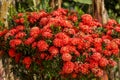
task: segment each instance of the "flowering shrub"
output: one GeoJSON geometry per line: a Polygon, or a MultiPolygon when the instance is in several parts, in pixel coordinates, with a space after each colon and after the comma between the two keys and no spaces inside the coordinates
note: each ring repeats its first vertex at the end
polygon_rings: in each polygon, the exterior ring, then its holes
{"type": "Polygon", "coordinates": [[[72,13],[65,9],[57,9],[57,10],[50,13],[47,13],[43,11],[38,12],[34,12],[18,13],[15,17],[14,15],[13,20],[14,26],[8,30],[4,30],[0,32],[0,38],[1,42],[0,46],[0,50],[12,60],[11,64],[13,65],[12,71],[23,80],[26,79],[31,80],[35,74],[38,80],[43,79],[56,79],[54,80],[61,79],[76,79],[76,80],[84,78],[90,79],[94,77],[96,78],[100,78],[107,69],[110,68],[114,67],[117,63],[116,61],[118,57],[119,53],[120,41],[119,37],[120,35],[120,24],[119,24],[114,20],[109,20],[107,24],[103,25],[96,20],[91,15],[87,14],[82,15],[80,19],[77,13],[72,13]]]}

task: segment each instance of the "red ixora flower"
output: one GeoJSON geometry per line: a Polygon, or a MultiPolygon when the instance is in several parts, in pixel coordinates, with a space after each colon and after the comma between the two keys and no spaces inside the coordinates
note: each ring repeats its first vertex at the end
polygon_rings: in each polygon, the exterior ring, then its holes
{"type": "Polygon", "coordinates": [[[27,70],[30,66],[32,62],[31,58],[29,57],[25,57],[23,60],[23,63],[25,66],[27,70]]]}
{"type": "Polygon", "coordinates": [[[15,57],[16,54],[15,49],[11,49],[13,48],[9,49],[8,53],[10,57],[15,57]]]}
{"type": "Polygon", "coordinates": [[[72,62],[66,62],[63,66],[62,71],[63,69],[63,73],[69,74],[73,72],[74,68],[74,63],[72,62]]]}
{"type": "Polygon", "coordinates": [[[21,57],[21,53],[17,53],[15,56],[15,60],[17,64],[19,62],[21,57]]]}
{"type": "Polygon", "coordinates": [[[30,36],[35,38],[39,35],[40,31],[39,27],[32,27],[30,31],[30,36]]]}
{"type": "Polygon", "coordinates": [[[71,61],[72,57],[69,53],[65,53],[63,54],[62,55],[62,60],[65,61],[71,61]]]}
{"type": "Polygon", "coordinates": [[[23,42],[19,39],[12,39],[11,41],[10,39],[9,45],[10,43],[10,47],[14,48],[22,43],[23,42]]]}
{"type": "Polygon", "coordinates": [[[16,34],[15,37],[16,38],[22,38],[26,36],[26,33],[24,32],[20,32],[16,34]]]}
{"type": "Polygon", "coordinates": [[[90,57],[96,61],[99,61],[101,58],[102,57],[100,53],[96,52],[94,53],[92,53],[94,54],[90,57]]]}
{"type": "Polygon", "coordinates": [[[50,52],[52,56],[56,56],[59,52],[58,48],[54,47],[56,46],[52,46],[49,48],[49,52],[50,52]]]}
{"type": "Polygon", "coordinates": [[[44,40],[40,40],[39,42],[38,40],[37,46],[39,51],[43,51],[47,50],[49,46],[44,40]]]}
{"type": "Polygon", "coordinates": [[[99,61],[99,65],[102,67],[106,67],[108,64],[108,60],[106,58],[102,57],[99,61]]]}
{"type": "Polygon", "coordinates": [[[28,45],[32,44],[35,40],[33,37],[30,37],[24,41],[24,44],[28,45]]]}

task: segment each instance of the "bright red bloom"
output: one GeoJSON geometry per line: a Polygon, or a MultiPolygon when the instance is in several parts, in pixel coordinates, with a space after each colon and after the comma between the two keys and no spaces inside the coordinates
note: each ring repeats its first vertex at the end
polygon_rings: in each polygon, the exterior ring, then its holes
{"type": "Polygon", "coordinates": [[[111,20],[108,20],[107,25],[111,25],[112,26],[118,23],[113,19],[109,19],[111,20]]]}
{"type": "Polygon", "coordinates": [[[62,60],[65,61],[71,61],[72,57],[69,53],[65,53],[63,54],[62,55],[62,60]]]}
{"type": "Polygon", "coordinates": [[[95,61],[99,61],[101,59],[102,55],[100,53],[96,52],[95,54],[94,52],[92,56],[91,54],[91,58],[95,60],[95,61]]]}
{"type": "Polygon", "coordinates": [[[23,17],[23,13],[18,13],[17,17],[18,16],[19,17],[23,17]]]}
{"type": "Polygon", "coordinates": [[[22,25],[18,25],[17,27],[16,25],[16,29],[19,31],[22,31],[26,28],[22,25]]]}
{"type": "Polygon", "coordinates": [[[40,13],[36,12],[31,12],[29,16],[28,17],[29,22],[33,24],[34,23],[40,18],[40,13]]]}
{"type": "Polygon", "coordinates": [[[102,77],[103,75],[103,70],[99,68],[93,68],[92,71],[95,75],[97,77],[102,77]]]}
{"type": "Polygon", "coordinates": [[[54,47],[56,46],[51,46],[49,49],[49,51],[52,56],[56,56],[59,52],[58,48],[54,47]]]}
{"type": "Polygon", "coordinates": [[[32,62],[31,58],[29,57],[25,57],[23,60],[23,65],[24,63],[27,70],[30,66],[32,62]]]}
{"type": "Polygon", "coordinates": [[[43,19],[42,17],[39,23],[39,25],[45,26],[47,24],[49,20],[48,18],[44,17],[43,19]]]}
{"type": "Polygon", "coordinates": [[[74,63],[72,62],[66,62],[63,66],[62,70],[63,70],[64,73],[69,74],[73,72],[74,68],[74,63]]]}
{"type": "Polygon", "coordinates": [[[33,42],[32,44],[32,48],[36,48],[37,46],[37,42],[33,42]]]}
{"type": "Polygon", "coordinates": [[[35,40],[33,37],[30,37],[24,41],[24,44],[28,45],[32,44],[35,40]]]}
{"type": "Polygon", "coordinates": [[[108,64],[108,60],[107,59],[102,57],[99,61],[99,66],[104,67],[106,67],[108,64]]]}
{"type": "Polygon", "coordinates": [[[70,44],[75,45],[81,44],[82,45],[80,38],[70,38],[70,42],[69,40],[70,44]]]}
{"type": "Polygon", "coordinates": [[[79,68],[81,73],[84,74],[88,74],[89,72],[89,64],[85,63],[86,64],[81,64],[79,68]]]}
{"type": "Polygon", "coordinates": [[[19,21],[20,24],[23,24],[25,20],[23,19],[25,18],[20,18],[19,21]]]}
{"type": "Polygon", "coordinates": [[[74,22],[78,21],[78,18],[76,14],[72,14],[74,15],[68,16],[68,19],[74,22]]]}
{"type": "Polygon", "coordinates": [[[70,46],[68,45],[69,46],[65,46],[61,47],[60,52],[62,54],[71,52],[70,51],[70,46]]]}
{"type": "Polygon", "coordinates": [[[52,36],[53,34],[49,32],[45,31],[47,32],[43,32],[41,33],[43,37],[48,38],[52,38],[52,36]]]}
{"type": "Polygon", "coordinates": [[[114,54],[112,55],[118,56],[119,52],[119,49],[114,49],[110,51],[114,54]]]}
{"type": "Polygon", "coordinates": [[[47,50],[49,46],[44,40],[40,40],[39,42],[38,40],[37,46],[39,51],[43,51],[47,50]]]}
{"type": "Polygon", "coordinates": [[[76,50],[75,49],[74,53],[77,57],[80,56],[80,52],[76,50]]]}
{"type": "Polygon", "coordinates": [[[116,27],[114,28],[116,32],[120,32],[120,27],[116,27]]]}
{"type": "Polygon", "coordinates": [[[64,39],[69,37],[65,34],[66,33],[61,32],[60,32],[56,34],[55,37],[55,38],[64,39]]]}
{"type": "Polygon", "coordinates": [[[117,62],[111,59],[109,60],[107,61],[109,61],[109,65],[113,67],[117,65],[117,62]]]}
{"type": "Polygon", "coordinates": [[[64,28],[63,32],[65,32],[69,35],[74,35],[76,32],[74,29],[64,28]]]}
{"type": "Polygon", "coordinates": [[[10,57],[15,57],[16,53],[14,49],[11,48],[11,50],[10,48],[8,53],[10,57]]]}
{"type": "Polygon", "coordinates": [[[16,38],[22,38],[26,36],[26,33],[24,32],[20,32],[16,34],[15,37],[16,38]]]}
{"type": "Polygon", "coordinates": [[[80,17],[82,18],[82,22],[85,24],[88,24],[89,25],[92,20],[93,20],[91,15],[87,14],[84,14],[80,17]]]}
{"type": "Polygon", "coordinates": [[[10,34],[14,35],[19,31],[16,29],[12,29],[7,33],[12,33],[10,34]]]}
{"type": "Polygon", "coordinates": [[[12,39],[12,41],[11,39],[9,43],[10,47],[14,48],[22,43],[23,42],[19,39],[12,39]]]}
{"type": "Polygon", "coordinates": [[[62,41],[63,43],[62,39],[57,38],[56,37],[53,41],[54,46],[58,47],[62,47],[63,45],[62,41]]]}
{"type": "Polygon", "coordinates": [[[40,33],[40,29],[37,27],[32,27],[30,30],[30,36],[35,38],[38,37],[39,33],[40,33]]]}
{"type": "Polygon", "coordinates": [[[108,50],[104,50],[103,53],[105,56],[111,56],[112,52],[108,50]]]}
{"type": "Polygon", "coordinates": [[[41,53],[40,56],[41,59],[46,59],[44,58],[48,55],[45,53],[41,53]]]}
{"type": "Polygon", "coordinates": [[[4,31],[0,31],[0,37],[6,34],[8,31],[7,29],[2,30],[4,31]]]}
{"type": "Polygon", "coordinates": [[[98,62],[97,62],[93,60],[91,60],[89,66],[90,69],[97,68],[98,66],[98,62]]]}

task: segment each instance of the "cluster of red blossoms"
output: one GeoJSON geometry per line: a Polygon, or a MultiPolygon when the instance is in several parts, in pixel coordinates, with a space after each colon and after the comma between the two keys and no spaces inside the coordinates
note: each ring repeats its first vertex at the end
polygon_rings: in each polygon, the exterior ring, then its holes
{"type": "Polygon", "coordinates": [[[115,60],[118,56],[119,55],[120,41],[119,37],[120,33],[120,24],[119,24],[114,20],[109,20],[107,24],[103,25],[100,23],[90,15],[89,14],[85,14],[81,16],[81,21],[79,20],[78,15],[77,13],[73,12],[71,13],[67,11],[69,10],[63,9],[57,9],[57,10],[50,13],[46,13],[45,11],[35,12],[30,12],[25,14],[23,13],[19,13],[16,18],[15,16],[14,18],[14,22],[17,26],[13,26],[13,28],[9,30],[5,30],[1,32],[0,33],[0,37],[2,37],[3,36],[5,41],[9,41],[9,45],[8,54],[11,58],[15,59],[16,63],[18,63],[22,62],[22,64],[28,69],[32,68],[31,67],[32,63],[36,63],[39,65],[43,63],[41,62],[52,60],[59,55],[59,56],[61,63],[61,69],[58,74],[63,75],[72,75],[73,78],[77,78],[80,74],[84,75],[88,75],[92,73],[97,77],[101,77],[108,66],[109,67],[113,67],[117,64],[115,60]],[[28,23],[29,21],[29,26],[26,27],[25,24],[26,22],[28,23]],[[26,48],[29,46],[30,48],[27,52],[26,48]],[[18,49],[21,48],[21,44],[23,49],[22,50],[18,49]],[[24,21],[26,16],[27,20],[28,21],[24,21]],[[35,50],[32,53],[31,50],[35,50]]]}

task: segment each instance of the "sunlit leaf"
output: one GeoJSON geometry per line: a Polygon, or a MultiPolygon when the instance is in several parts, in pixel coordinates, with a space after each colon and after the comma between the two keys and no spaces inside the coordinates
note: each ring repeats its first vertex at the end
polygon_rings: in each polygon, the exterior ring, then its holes
{"type": "Polygon", "coordinates": [[[73,1],[85,4],[92,4],[92,0],[75,0],[73,1]]]}

